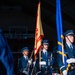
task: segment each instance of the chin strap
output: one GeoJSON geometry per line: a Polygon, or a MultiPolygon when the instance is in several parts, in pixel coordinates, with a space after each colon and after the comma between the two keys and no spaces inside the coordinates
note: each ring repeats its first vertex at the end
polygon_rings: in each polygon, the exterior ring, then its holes
{"type": "Polygon", "coordinates": [[[71,44],[73,44],[68,37],[67,38],[71,44]]]}

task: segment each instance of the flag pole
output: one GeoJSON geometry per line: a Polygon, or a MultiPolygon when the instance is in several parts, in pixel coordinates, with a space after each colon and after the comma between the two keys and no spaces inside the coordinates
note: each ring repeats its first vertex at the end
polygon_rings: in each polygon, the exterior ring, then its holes
{"type": "MultiPolygon", "coordinates": [[[[41,12],[40,13],[41,9],[40,7],[41,3],[40,0],[39,1],[39,6],[38,4],[39,10],[38,11],[40,15],[39,14],[39,18],[40,22],[41,22],[41,12]]],[[[41,62],[41,48],[40,46],[39,53],[39,62],[41,62]]],[[[40,28],[40,32],[41,34],[42,27],[42,23],[41,23],[40,28]]],[[[39,67],[41,71],[41,65],[39,63],[39,67]]],[[[41,43],[42,43],[42,37],[41,39],[41,43]]],[[[41,45],[42,45],[43,44],[41,44],[41,45]]]]}
{"type": "Polygon", "coordinates": [[[63,42],[64,38],[63,33],[62,20],[61,11],[60,0],[59,1],[59,5],[58,3],[59,7],[59,11],[60,17],[60,22],[61,34],[61,38],[62,42],[61,40],[62,46],[62,59],[63,63],[65,63],[64,60],[64,43],[63,42]]]}
{"type": "Polygon", "coordinates": [[[42,40],[44,36],[42,26],[41,18],[40,5],[40,0],[38,4],[37,14],[37,18],[36,22],[37,20],[36,25],[35,38],[34,53],[34,59],[36,62],[36,55],[39,54],[39,62],[41,59],[41,52],[38,52],[41,50],[42,40]]]}
{"type": "Polygon", "coordinates": [[[60,4],[60,0],[56,0],[56,20],[57,32],[58,44],[58,50],[62,52],[62,60],[64,64],[64,47],[63,38],[64,40],[63,32],[62,21],[61,14],[61,10],[60,6],[61,8],[60,4]]]}

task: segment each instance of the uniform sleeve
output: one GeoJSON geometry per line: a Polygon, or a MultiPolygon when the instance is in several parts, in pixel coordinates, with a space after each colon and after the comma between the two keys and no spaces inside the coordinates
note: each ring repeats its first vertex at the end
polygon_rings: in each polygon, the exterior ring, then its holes
{"type": "Polygon", "coordinates": [[[62,61],[62,57],[61,54],[57,54],[57,62],[60,69],[62,71],[66,70],[66,68],[62,61]]]}

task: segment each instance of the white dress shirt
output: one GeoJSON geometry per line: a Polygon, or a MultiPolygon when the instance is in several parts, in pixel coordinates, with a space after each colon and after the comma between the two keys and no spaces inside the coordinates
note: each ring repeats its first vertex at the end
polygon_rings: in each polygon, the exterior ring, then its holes
{"type": "Polygon", "coordinates": [[[67,44],[69,48],[73,48],[72,44],[68,43],[67,44]]]}
{"type": "Polygon", "coordinates": [[[43,52],[44,54],[48,51],[44,49],[43,52]]]}
{"type": "Polygon", "coordinates": [[[24,58],[28,60],[28,56],[24,56],[24,58]]]}

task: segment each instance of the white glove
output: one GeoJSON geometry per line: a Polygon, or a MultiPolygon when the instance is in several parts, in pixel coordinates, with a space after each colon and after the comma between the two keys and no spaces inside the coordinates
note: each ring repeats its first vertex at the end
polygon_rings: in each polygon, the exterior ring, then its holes
{"type": "Polygon", "coordinates": [[[28,60],[28,62],[31,66],[32,60],[32,59],[28,60]]]}
{"type": "Polygon", "coordinates": [[[46,62],[44,61],[39,62],[40,65],[46,65],[46,62]]]}
{"type": "Polygon", "coordinates": [[[28,73],[28,72],[24,70],[21,72],[27,75],[28,73]]]}
{"type": "Polygon", "coordinates": [[[63,75],[67,75],[67,70],[64,70],[63,73],[63,75]]]}
{"type": "Polygon", "coordinates": [[[35,60],[33,63],[34,67],[35,66],[36,62],[35,60]]]}
{"type": "Polygon", "coordinates": [[[75,63],[75,58],[70,58],[69,60],[68,58],[66,62],[69,63],[75,63]]]}

